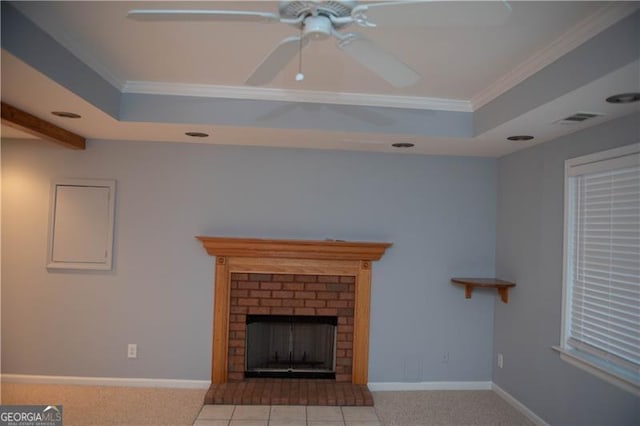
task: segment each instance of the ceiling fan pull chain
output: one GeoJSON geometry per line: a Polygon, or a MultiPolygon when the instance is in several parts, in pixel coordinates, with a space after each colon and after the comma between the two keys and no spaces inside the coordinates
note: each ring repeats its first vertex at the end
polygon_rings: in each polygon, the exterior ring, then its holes
{"type": "Polygon", "coordinates": [[[302,60],[303,38],[303,32],[304,22],[300,29],[299,51],[298,72],[295,77],[295,81],[300,81],[304,80],[304,75],[302,72],[302,60]]]}

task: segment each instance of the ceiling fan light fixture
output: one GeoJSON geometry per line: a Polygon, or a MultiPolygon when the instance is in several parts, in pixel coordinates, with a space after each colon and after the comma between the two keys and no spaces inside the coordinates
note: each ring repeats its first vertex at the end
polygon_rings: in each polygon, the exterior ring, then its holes
{"type": "Polygon", "coordinates": [[[320,40],[328,38],[332,33],[333,26],[330,19],[325,16],[310,16],[304,19],[303,37],[310,37],[316,40],[320,40]]]}
{"type": "Polygon", "coordinates": [[[189,131],[190,132],[185,132],[185,135],[192,137],[200,138],[204,138],[209,136],[209,134],[203,132],[189,131]]]}
{"type": "Polygon", "coordinates": [[[51,114],[63,118],[78,119],[82,116],[76,113],[65,111],[52,111],[51,114]]]}
{"type": "Polygon", "coordinates": [[[529,135],[513,135],[515,136],[511,136],[507,137],[507,140],[514,141],[528,141],[534,139],[534,137],[529,135]]]}
{"type": "Polygon", "coordinates": [[[619,104],[623,104],[636,102],[640,101],[640,92],[633,92],[627,93],[617,94],[606,98],[606,102],[610,103],[619,104]]]}

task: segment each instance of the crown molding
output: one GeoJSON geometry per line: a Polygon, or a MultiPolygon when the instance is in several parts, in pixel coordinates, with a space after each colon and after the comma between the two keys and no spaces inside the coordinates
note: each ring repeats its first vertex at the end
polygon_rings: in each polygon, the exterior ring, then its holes
{"type": "Polygon", "coordinates": [[[603,7],[571,28],[551,43],[539,50],[523,62],[475,95],[469,101],[473,111],[477,110],[533,75],[598,34],[631,14],[640,8],[640,4],[612,2],[603,7]]]}
{"type": "Polygon", "coordinates": [[[472,112],[470,101],[425,97],[380,95],[357,93],[280,89],[245,86],[226,86],[197,84],[142,81],[127,81],[122,88],[122,93],[201,97],[216,98],[241,99],[328,104],[380,107],[467,112],[472,112]]]}

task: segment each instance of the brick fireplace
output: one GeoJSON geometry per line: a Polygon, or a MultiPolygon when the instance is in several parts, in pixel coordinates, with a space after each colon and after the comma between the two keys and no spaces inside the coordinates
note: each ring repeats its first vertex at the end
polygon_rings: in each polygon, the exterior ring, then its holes
{"type": "Polygon", "coordinates": [[[352,368],[355,295],[355,276],[234,273],[233,273],[231,279],[228,354],[228,381],[241,381],[245,378],[246,324],[247,315],[305,316],[337,317],[335,357],[335,381],[352,383],[352,368]]]}
{"type": "Polygon", "coordinates": [[[335,381],[362,385],[367,383],[371,262],[379,259],[391,244],[363,242],[275,240],[213,237],[197,237],[209,255],[215,256],[214,308],[212,362],[212,384],[238,382],[244,380],[245,364],[246,315],[324,316],[336,317],[335,381]]]}

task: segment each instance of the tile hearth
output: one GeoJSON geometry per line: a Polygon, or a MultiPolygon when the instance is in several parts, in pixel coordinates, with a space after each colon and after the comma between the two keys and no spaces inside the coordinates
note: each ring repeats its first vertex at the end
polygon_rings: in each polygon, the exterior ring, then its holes
{"type": "Polygon", "coordinates": [[[373,407],[291,406],[255,406],[247,405],[243,406],[225,405],[205,405],[193,425],[197,426],[242,425],[247,426],[251,425],[260,426],[324,426],[328,425],[335,426],[374,426],[381,425],[378,415],[373,407]]]}

